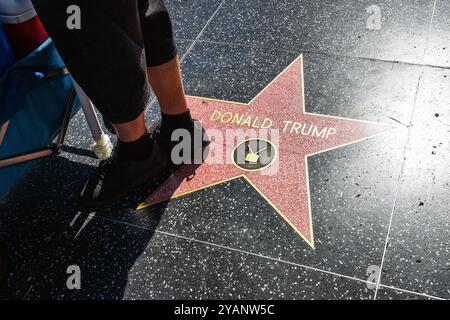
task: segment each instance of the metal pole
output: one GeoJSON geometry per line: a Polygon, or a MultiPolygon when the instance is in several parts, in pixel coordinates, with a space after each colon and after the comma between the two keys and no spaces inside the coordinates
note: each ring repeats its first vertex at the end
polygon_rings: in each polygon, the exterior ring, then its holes
{"type": "Polygon", "coordinates": [[[76,91],[82,107],[86,120],[91,131],[92,136],[94,140],[98,140],[102,137],[103,132],[96,114],[94,108],[93,104],[84,91],[78,84],[74,79],[73,84],[76,91]]]}
{"type": "Polygon", "coordinates": [[[87,122],[91,132],[93,138],[95,142],[92,146],[92,148],[99,159],[103,160],[109,158],[112,152],[113,147],[108,135],[104,134],[99,122],[98,118],[95,112],[93,104],[82,88],[78,84],[75,80],[71,79],[73,80],[74,87],[79,99],[87,122]]]}
{"type": "Polygon", "coordinates": [[[74,103],[76,98],[76,94],[74,89],[72,89],[71,92],[68,104],[66,107],[66,110],[64,116],[63,121],[57,140],[56,144],[56,148],[59,149],[64,143],[65,138],[67,130],[70,120],[74,103]]]}
{"type": "Polygon", "coordinates": [[[21,163],[53,155],[54,154],[53,150],[49,149],[44,149],[46,150],[39,151],[32,153],[27,154],[0,160],[0,168],[2,168],[21,163]]]}

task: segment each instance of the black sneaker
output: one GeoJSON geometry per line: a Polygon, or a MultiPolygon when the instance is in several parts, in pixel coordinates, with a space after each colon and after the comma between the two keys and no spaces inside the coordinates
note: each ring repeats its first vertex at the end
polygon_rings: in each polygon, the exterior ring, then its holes
{"type": "Polygon", "coordinates": [[[153,141],[152,153],[148,158],[142,161],[133,161],[121,159],[115,150],[110,158],[101,162],[95,173],[90,177],[81,192],[81,203],[86,206],[99,206],[108,204],[127,196],[130,191],[146,182],[151,178],[155,177],[162,173],[168,164],[168,160],[166,152],[160,147],[156,141],[153,141]]]}
{"type": "MultiPolygon", "coordinates": [[[[208,136],[200,121],[194,119],[194,125],[193,129],[190,133],[192,137],[202,137],[201,146],[199,147],[200,143],[197,142],[191,139],[191,156],[189,160],[190,164],[201,164],[205,160],[207,153],[206,149],[210,143],[208,136]]],[[[171,165],[180,165],[179,161],[172,161],[172,151],[175,146],[179,144],[179,141],[171,141],[171,133],[161,131],[161,121],[152,124],[154,125],[148,129],[152,134],[158,142],[166,151],[168,157],[171,161],[171,165]]],[[[104,117],[103,119],[106,129],[112,134],[116,134],[114,128],[109,120],[104,117]]],[[[179,157],[182,158],[182,153],[179,157]]]]}
{"type": "Polygon", "coordinates": [[[180,144],[181,140],[176,141],[172,141],[171,133],[165,132],[162,130],[160,124],[156,129],[154,134],[157,141],[166,152],[171,164],[176,166],[184,164],[199,164],[203,163],[207,155],[207,148],[210,143],[208,136],[200,121],[194,119],[194,125],[192,130],[186,131],[190,136],[191,143],[189,147],[190,156],[186,160],[183,156],[183,149],[175,150],[181,152],[175,152],[177,156],[177,159],[172,159],[172,151],[180,144]]]}

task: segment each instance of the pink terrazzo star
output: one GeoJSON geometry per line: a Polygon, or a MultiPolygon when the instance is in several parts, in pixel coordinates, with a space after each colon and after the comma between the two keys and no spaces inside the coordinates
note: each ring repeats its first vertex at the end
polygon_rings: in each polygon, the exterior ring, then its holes
{"type": "Polygon", "coordinates": [[[303,69],[303,59],[301,55],[256,97],[248,104],[214,100],[200,97],[188,97],[188,103],[194,118],[199,119],[207,130],[219,130],[224,133],[230,129],[253,130],[243,141],[212,141],[211,150],[223,150],[225,157],[232,158],[234,148],[248,139],[259,139],[262,128],[271,124],[270,129],[277,130],[279,138],[276,142],[269,139],[276,148],[277,152],[271,164],[256,171],[245,171],[230,161],[226,164],[212,164],[207,162],[201,165],[186,165],[182,167],[146,200],[139,208],[140,209],[230,180],[241,177],[245,178],[303,238],[310,245],[314,248],[314,241],[309,190],[308,167],[307,157],[385,133],[396,128],[392,126],[371,122],[307,113],[304,110],[303,69]]]}

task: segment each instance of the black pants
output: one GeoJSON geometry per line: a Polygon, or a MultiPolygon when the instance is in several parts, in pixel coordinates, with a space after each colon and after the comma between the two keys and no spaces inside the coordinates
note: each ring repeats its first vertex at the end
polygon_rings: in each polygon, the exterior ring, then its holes
{"type": "Polygon", "coordinates": [[[33,0],[37,12],[74,79],[77,81],[103,115],[114,124],[128,122],[135,119],[144,110],[150,95],[150,89],[147,80],[146,67],[164,64],[174,58],[177,54],[170,18],[166,8],[162,0],[33,0]],[[77,5],[81,10],[81,30],[68,30],[67,21],[70,16],[67,12],[67,8],[72,5],[77,5]]]}

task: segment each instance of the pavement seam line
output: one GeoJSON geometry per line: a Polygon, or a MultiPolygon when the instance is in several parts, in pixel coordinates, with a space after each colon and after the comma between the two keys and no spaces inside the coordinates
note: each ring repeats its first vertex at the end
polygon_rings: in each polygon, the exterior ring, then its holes
{"type": "Polygon", "coordinates": [[[410,123],[408,129],[408,135],[407,139],[403,153],[403,162],[400,173],[398,177],[396,190],[395,193],[395,197],[391,214],[388,230],[386,235],[386,239],[383,253],[379,271],[377,283],[375,291],[374,300],[378,299],[377,298],[378,292],[381,282],[382,273],[389,244],[389,240],[394,216],[396,209],[397,202],[400,189],[401,180],[404,175],[404,171],[406,163],[406,159],[408,147],[410,144],[411,133],[411,129],[413,122],[416,106],[417,108],[417,101],[420,89],[420,85],[424,75],[425,67],[423,63],[425,59],[428,47],[429,40],[431,32],[437,4],[437,0],[434,0],[434,3],[430,23],[428,30],[424,52],[422,58],[422,65],[420,74],[418,80],[410,119],[410,123]]]}

